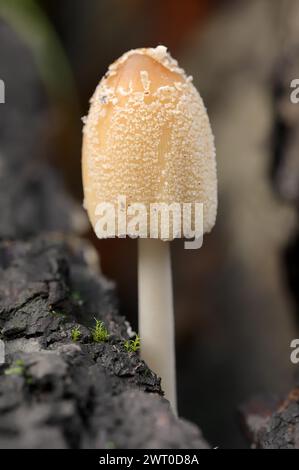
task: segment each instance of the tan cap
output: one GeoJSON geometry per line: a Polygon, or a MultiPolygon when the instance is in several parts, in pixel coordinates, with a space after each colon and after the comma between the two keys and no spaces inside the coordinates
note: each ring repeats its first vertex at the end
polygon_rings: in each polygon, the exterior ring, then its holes
{"type": "MultiPolygon", "coordinates": [[[[98,205],[110,203],[117,209],[121,197],[126,210],[137,203],[146,205],[148,217],[146,221],[146,234],[150,237],[149,218],[151,211],[150,205],[156,203],[203,203],[203,232],[209,232],[215,223],[217,207],[217,183],[214,140],[205,106],[192,81],[169,54],[163,45],[156,48],[147,48],[132,50],[122,56],[112,65],[95,90],[88,115],[84,120],[83,154],[82,159],[84,195],[84,204],[97,235],[102,236],[97,229],[98,216],[101,212],[98,205]]],[[[131,230],[126,228],[125,232],[116,235],[132,235],[131,230]]],[[[120,216],[116,209],[116,225],[120,216]]],[[[171,230],[169,239],[173,238],[171,230]]]]}

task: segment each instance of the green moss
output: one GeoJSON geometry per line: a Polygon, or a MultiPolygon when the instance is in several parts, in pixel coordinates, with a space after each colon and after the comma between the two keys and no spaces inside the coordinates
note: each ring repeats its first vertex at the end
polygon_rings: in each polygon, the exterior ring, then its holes
{"type": "Polygon", "coordinates": [[[109,338],[109,334],[107,329],[102,321],[95,319],[95,327],[91,330],[93,342],[106,342],[109,338]]]}
{"type": "Polygon", "coordinates": [[[80,338],[81,336],[81,332],[79,327],[76,327],[71,330],[71,338],[73,342],[77,342],[80,338]]]}
{"type": "Polygon", "coordinates": [[[31,375],[29,375],[24,361],[20,359],[17,359],[9,368],[4,371],[5,376],[20,376],[24,378],[26,382],[26,383],[29,387],[33,382],[31,375]]]}
{"type": "Polygon", "coordinates": [[[23,376],[25,373],[25,365],[23,360],[16,360],[12,365],[10,368],[6,369],[4,373],[8,376],[13,375],[23,376]]]}
{"type": "Polygon", "coordinates": [[[76,291],[73,291],[71,294],[71,298],[72,300],[80,305],[84,304],[83,303],[83,300],[81,295],[80,292],[76,291]]]}
{"type": "Polygon", "coordinates": [[[137,352],[140,348],[140,338],[137,334],[134,340],[126,340],[124,343],[124,345],[125,349],[129,352],[137,352]]]}
{"type": "Polygon", "coordinates": [[[106,449],[116,449],[116,444],[112,441],[108,441],[106,444],[106,449]]]}
{"type": "Polygon", "coordinates": [[[33,384],[33,380],[31,376],[26,376],[26,381],[27,385],[32,385],[33,384]]]}
{"type": "Polygon", "coordinates": [[[51,313],[53,316],[58,317],[65,317],[66,315],[63,311],[57,310],[52,310],[51,313]]]}
{"type": "Polygon", "coordinates": [[[33,382],[31,375],[29,374],[28,373],[25,363],[22,359],[17,359],[9,368],[4,371],[5,376],[6,375],[13,375],[17,376],[24,377],[25,381],[28,386],[32,384],[33,382]]]}

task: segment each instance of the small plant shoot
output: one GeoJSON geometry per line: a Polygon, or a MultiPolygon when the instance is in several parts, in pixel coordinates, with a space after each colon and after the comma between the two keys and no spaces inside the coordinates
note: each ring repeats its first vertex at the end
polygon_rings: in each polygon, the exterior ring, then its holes
{"type": "Polygon", "coordinates": [[[108,341],[109,337],[109,335],[108,331],[103,322],[97,319],[95,319],[95,326],[92,330],[92,338],[94,342],[104,342],[108,341]]]}
{"type": "Polygon", "coordinates": [[[79,341],[79,340],[81,336],[81,332],[79,327],[76,327],[72,329],[71,334],[71,338],[73,342],[75,342],[79,341]]]}
{"type": "Polygon", "coordinates": [[[124,344],[125,349],[129,352],[137,352],[140,348],[140,338],[137,334],[134,340],[126,340],[124,344]]]}

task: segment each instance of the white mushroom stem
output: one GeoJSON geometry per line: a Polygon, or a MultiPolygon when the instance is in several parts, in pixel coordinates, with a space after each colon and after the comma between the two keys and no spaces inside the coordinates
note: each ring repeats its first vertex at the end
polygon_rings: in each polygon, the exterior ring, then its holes
{"type": "Polygon", "coordinates": [[[175,414],[177,414],[176,387],[175,350],[175,336],[173,303],[172,280],[170,249],[169,242],[165,242],[157,239],[139,239],[138,270],[139,323],[139,330],[141,341],[141,357],[147,364],[162,380],[161,384],[167,398],[171,404],[175,414]]]}

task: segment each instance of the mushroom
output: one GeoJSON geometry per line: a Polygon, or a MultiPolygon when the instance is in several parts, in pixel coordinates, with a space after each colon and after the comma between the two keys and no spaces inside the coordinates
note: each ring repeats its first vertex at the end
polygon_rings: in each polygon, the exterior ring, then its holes
{"type": "Polygon", "coordinates": [[[155,48],[145,48],[128,51],[111,65],[95,90],[88,115],[84,120],[82,160],[84,195],[84,204],[98,238],[131,236],[139,239],[138,277],[139,311],[139,328],[141,340],[141,355],[150,368],[162,378],[162,388],[176,413],[176,390],[174,324],[171,263],[169,242],[175,238],[190,237],[195,234],[190,227],[196,223],[194,212],[189,216],[190,228],[182,234],[180,223],[183,212],[172,210],[171,217],[163,217],[162,211],[158,216],[154,213],[161,208],[161,203],[173,209],[186,204],[200,203],[203,207],[203,222],[202,233],[209,232],[215,223],[217,207],[217,182],[214,141],[207,113],[201,98],[192,82],[192,77],[188,77],[162,45],[155,48]],[[160,225],[157,230],[157,221],[161,219],[160,225]]]}

